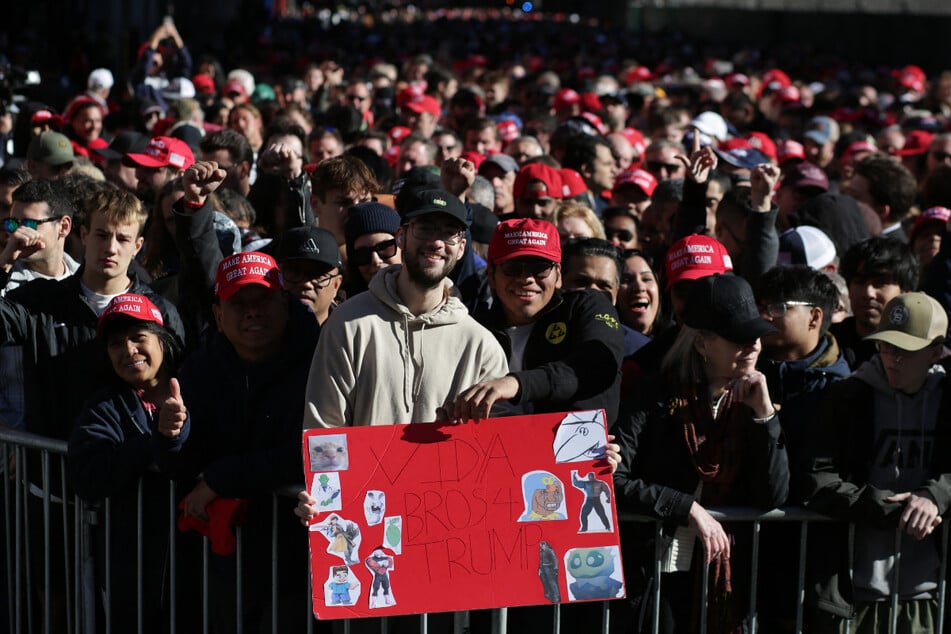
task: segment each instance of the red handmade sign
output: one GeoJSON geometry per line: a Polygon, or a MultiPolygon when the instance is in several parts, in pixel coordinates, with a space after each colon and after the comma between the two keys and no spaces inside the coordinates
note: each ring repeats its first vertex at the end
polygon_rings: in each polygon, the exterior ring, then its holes
{"type": "Polygon", "coordinates": [[[309,529],[314,613],[321,619],[379,616],[620,598],[624,592],[612,477],[603,456],[606,434],[603,411],[597,411],[512,417],[454,425],[441,423],[306,430],[303,437],[304,462],[308,485],[320,513],[309,529]]]}

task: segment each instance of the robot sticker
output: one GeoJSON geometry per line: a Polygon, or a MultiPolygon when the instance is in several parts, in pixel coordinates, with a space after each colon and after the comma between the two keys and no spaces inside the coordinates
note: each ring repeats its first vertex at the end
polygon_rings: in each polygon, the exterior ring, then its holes
{"type": "Polygon", "coordinates": [[[584,501],[580,510],[580,533],[593,532],[613,532],[610,507],[611,499],[611,491],[608,485],[597,478],[594,472],[588,472],[584,478],[579,477],[578,470],[571,470],[572,485],[584,493],[584,501]],[[592,513],[596,515],[596,522],[588,526],[592,513]]]}
{"type": "Polygon", "coordinates": [[[383,546],[389,549],[398,555],[402,553],[402,516],[391,516],[384,519],[385,524],[383,546]]]}
{"type": "Polygon", "coordinates": [[[553,603],[561,603],[561,598],[558,579],[559,565],[557,554],[547,541],[539,541],[539,562],[538,575],[541,582],[545,598],[553,603]]]}
{"type": "Polygon", "coordinates": [[[545,471],[532,471],[522,475],[522,487],[525,511],[518,521],[563,520],[567,518],[563,483],[552,473],[545,471]]]}
{"type": "MultiPolygon", "coordinates": [[[[318,473],[314,475],[310,492],[311,496],[317,500],[316,505],[318,512],[342,510],[341,487],[340,482],[339,473],[335,472],[329,472],[327,473],[318,473]]],[[[311,530],[316,530],[312,524],[311,530]]]]}
{"type": "Polygon", "coordinates": [[[327,549],[328,553],[341,557],[347,566],[355,564],[359,560],[358,549],[362,539],[359,527],[356,523],[345,519],[333,513],[323,521],[314,525],[328,540],[329,544],[327,549]]]}
{"type": "Polygon", "coordinates": [[[578,548],[568,550],[564,559],[569,597],[569,601],[596,599],[611,599],[624,597],[624,586],[621,568],[619,548],[614,546],[591,548],[578,548]]]}
{"type": "Polygon", "coordinates": [[[358,579],[350,575],[350,569],[346,565],[330,566],[328,579],[325,585],[325,604],[329,606],[340,605],[353,605],[358,601],[361,590],[361,585],[358,579]]]}
{"type": "Polygon", "coordinates": [[[349,467],[349,458],[347,436],[343,434],[312,436],[308,438],[308,453],[311,472],[336,471],[346,471],[349,467]]]}
{"type": "Polygon", "coordinates": [[[373,578],[369,595],[369,605],[370,609],[392,606],[396,604],[390,582],[390,573],[394,568],[395,561],[393,557],[385,553],[382,546],[375,549],[363,562],[371,573],[373,578]]]}
{"type": "Polygon", "coordinates": [[[603,410],[568,413],[560,423],[554,439],[553,448],[556,463],[576,462],[602,459],[605,455],[605,447],[607,442],[603,410]]]}
{"type": "Polygon", "coordinates": [[[364,508],[365,518],[368,526],[374,526],[379,524],[383,521],[383,517],[385,512],[385,492],[377,490],[368,490],[365,495],[364,508]]]}

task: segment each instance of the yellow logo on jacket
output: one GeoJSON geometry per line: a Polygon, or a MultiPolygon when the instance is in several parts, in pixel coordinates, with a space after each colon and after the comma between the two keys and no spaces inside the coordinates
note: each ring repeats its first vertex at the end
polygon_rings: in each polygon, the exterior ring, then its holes
{"type": "Polygon", "coordinates": [[[618,320],[609,314],[602,313],[595,316],[596,321],[600,321],[609,327],[616,330],[619,329],[619,324],[618,320]]]}
{"type": "Polygon", "coordinates": [[[567,325],[563,322],[555,322],[546,328],[545,336],[548,342],[556,345],[561,343],[565,338],[567,334],[567,325]]]}

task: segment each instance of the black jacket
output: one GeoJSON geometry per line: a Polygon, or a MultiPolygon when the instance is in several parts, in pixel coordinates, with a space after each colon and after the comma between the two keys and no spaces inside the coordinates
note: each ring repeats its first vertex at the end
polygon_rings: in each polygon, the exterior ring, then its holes
{"type": "MultiPolygon", "coordinates": [[[[520,381],[520,393],[512,402],[531,402],[536,413],[582,410],[605,409],[609,426],[617,416],[620,394],[620,373],[624,350],[624,341],[615,309],[606,295],[600,292],[587,290],[564,292],[557,289],[548,304],[537,316],[525,350],[522,371],[511,373],[520,381]]],[[[511,356],[511,343],[505,331],[506,325],[502,304],[496,300],[492,308],[478,319],[500,342],[507,356],[511,356]]]]}
{"type": "Polygon", "coordinates": [[[287,296],[289,319],[283,347],[275,357],[259,364],[247,364],[239,358],[233,346],[221,332],[217,333],[208,345],[192,355],[185,362],[180,373],[182,396],[190,415],[181,433],[184,443],[175,475],[186,478],[202,473],[207,484],[221,496],[246,498],[268,494],[276,488],[292,484],[299,485],[303,480],[301,440],[305,390],[319,329],[313,314],[295,298],[287,296]]]}
{"type": "MultiPolygon", "coordinates": [[[[96,340],[97,314],[83,294],[81,288],[82,266],[76,273],[62,280],[34,280],[15,289],[0,300],[0,345],[19,345],[23,347],[24,380],[27,431],[58,439],[67,439],[73,424],[86,399],[109,382],[113,375],[101,343],[96,340]]],[[[183,327],[177,309],[133,276],[129,292],[145,295],[161,310],[167,330],[183,341],[183,327]]]]}

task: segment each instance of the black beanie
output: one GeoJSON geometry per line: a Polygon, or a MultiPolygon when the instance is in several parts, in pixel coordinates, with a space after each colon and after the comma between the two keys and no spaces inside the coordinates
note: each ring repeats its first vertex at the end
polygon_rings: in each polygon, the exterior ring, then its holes
{"type": "Polygon", "coordinates": [[[347,218],[344,224],[346,247],[348,255],[353,249],[354,242],[359,236],[371,233],[387,233],[395,236],[400,223],[400,217],[394,209],[379,202],[372,201],[354,205],[348,209],[347,218]]]}

